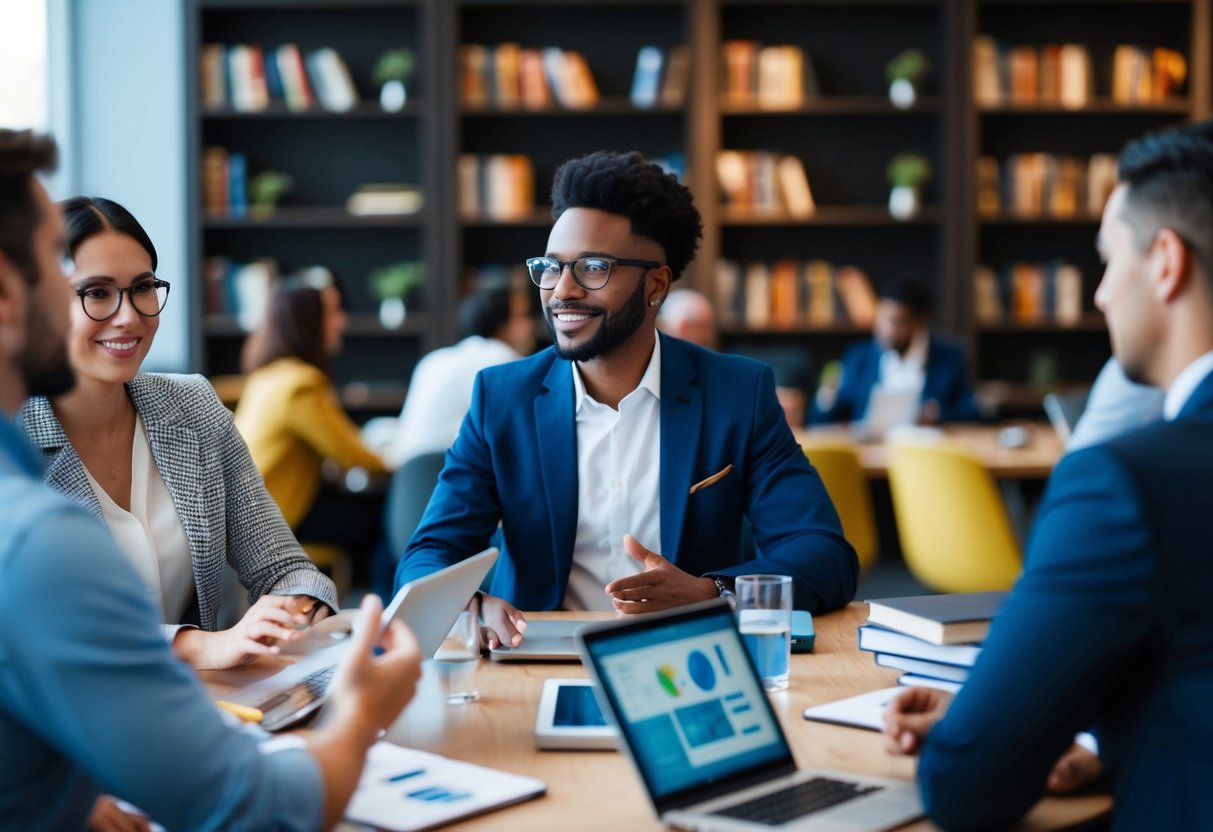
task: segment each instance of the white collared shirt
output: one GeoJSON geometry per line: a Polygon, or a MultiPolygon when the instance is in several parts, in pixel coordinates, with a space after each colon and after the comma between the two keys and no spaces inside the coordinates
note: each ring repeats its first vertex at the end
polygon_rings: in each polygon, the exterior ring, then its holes
{"type": "Polygon", "coordinates": [[[114,538],[143,580],[155,607],[161,609],[164,622],[171,624],[179,622],[193,601],[196,591],[188,540],[167,488],[153,458],[141,418],[137,413],[132,453],[130,511],[120,508],[86,469],[86,474],[114,538]]]}
{"type": "Polygon", "coordinates": [[[658,336],[647,368],[638,386],[620,401],[618,411],[595,401],[587,392],[575,362],[572,366],[577,444],[578,512],[572,567],[563,606],[571,610],[613,610],[611,600],[603,591],[609,582],[641,571],[643,567],[623,550],[623,538],[627,533],[652,552],[661,553],[660,496],[660,410],[661,344],[658,336]]]}
{"type": "Polygon", "coordinates": [[[1164,402],[1163,411],[1163,418],[1169,421],[1175,419],[1191,396],[1213,369],[1213,350],[1202,355],[1185,368],[1175,379],[1168,388],[1164,402]]]}
{"type": "Polygon", "coordinates": [[[929,333],[925,329],[915,333],[903,357],[894,349],[887,349],[882,352],[880,360],[878,385],[887,392],[921,393],[925,383],[925,370],[929,344],[929,333]]]}

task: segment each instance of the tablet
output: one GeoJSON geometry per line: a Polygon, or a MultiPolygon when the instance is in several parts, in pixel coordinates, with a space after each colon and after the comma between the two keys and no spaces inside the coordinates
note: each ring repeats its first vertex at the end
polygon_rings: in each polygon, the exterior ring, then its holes
{"type": "Polygon", "coordinates": [[[601,623],[601,619],[585,618],[547,619],[528,621],[521,644],[516,647],[501,645],[488,651],[492,661],[560,661],[581,662],[575,639],[577,629],[587,624],[601,623]]]}
{"type": "Polygon", "coordinates": [[[617,750],[617,732],[604,718],[596,699],[592,679],[549,678],[545,682],[539,703],[534,732],[537,747],[541,749],[584,749],[617,750]]]}

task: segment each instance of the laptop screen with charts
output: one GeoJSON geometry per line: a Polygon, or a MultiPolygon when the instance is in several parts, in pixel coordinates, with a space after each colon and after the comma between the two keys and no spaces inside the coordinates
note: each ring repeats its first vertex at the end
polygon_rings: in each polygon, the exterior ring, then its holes
{"type": "Polygon", "coordinates": [[[577,635],[584,662],[596,683],[603,710],[619,729],[621,746],[628,752],[662,821],[685,828],[704,830],[780,829],[881,830],[922,815],[914,783],[830,771],[798,771],[789,746],[726,602],[714,601],[619,624],[583,630],[577,635]]]}
{"type": "MultiPolygon", "coordinates": [[[[411,629],[418,642],[423,658],[433,656],[497,559],[498,549],[491,548],[474,556],[412,581],[401,587],[383,613],[380,623],[381,634],[393,619],[401,621],[411,629]]],[[[326,700],[335,670],[346,650],[348,639],[321,648],[276,674],[242,689],[230,699],[239,704],[251,706],[263,712],[262,729],[276,731],[295,725],[318,710],[326,700]]]]}

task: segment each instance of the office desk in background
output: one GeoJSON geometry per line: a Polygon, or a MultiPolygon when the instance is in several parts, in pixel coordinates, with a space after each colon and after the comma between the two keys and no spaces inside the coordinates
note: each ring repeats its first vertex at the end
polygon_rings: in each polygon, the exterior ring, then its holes
{"type": "MultiPolygon", "coordinates": [[[[1014,424],[1027,430],[1028,440],[1022,448],[1006,448],[999,443],[999,434],[1007,425],[953,424],[938,429],[942,434],[942,441],[961,447],[975,454],[995,479],[1012,480],[1046,480],[1064,451],[1063,445],[1052,426],[1043,422],[1014,424]]],[[[812,426],[795,432],[796,439],[802,443],[812,439],[852,443],[856,447],[865,473],[871,479],[887,479],[889,450],[885,442],[862,443],[856,442],[848,425],[812,426]]]]}
{"type": "MultiPolygon", "coordinates": [[[[548,784],[547,796],[443,828],[471,832],[494,830],[654,830],[664,829],[655,816],[636,774],[624,754],[608,751],[538,751],[531,736],[539,697],[546,677],[585,678],[580,663],[527,664],[481,661],[476,677],[481,700],[465,706],[446,706],[433,675],[423,676],[418,695],[389,733],[387,739],[462,760],[540,778],[548,784]]],[[[897,672],[875,666],[871,655],[857,650],[856,629],[867,617],[867,605],[856,603],[841,611],[815,618],[816,651],[792,656],[790,690],[769,695],[800,767],[821,767],[912,779],[915,761],[886,753],[881,735],[874,732],[805,721],[801,715],[804,708],[896,684],[897,672]]],[[[1112,802],[1105,795],[1042,799],[1020,828],[1027,830],[1063,829],[1106,815],[1112,802]]],[[[201,673],[216,696],[231,690],[232,682],[264,675],[255,664],[235,671],[201,673]]],[[[920,832],[937,828],[926,820],[900,828],[920,832]]],[[[533,619],[567,614],[530,614],[533,619]]]]}

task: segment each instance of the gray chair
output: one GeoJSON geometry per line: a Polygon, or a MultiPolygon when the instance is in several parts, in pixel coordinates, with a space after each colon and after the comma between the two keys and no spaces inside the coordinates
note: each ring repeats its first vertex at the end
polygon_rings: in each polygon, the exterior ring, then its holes
{"type": "Polygon", "coordinates": [[[385,508],[385,528],[387,543],[395,560],[399,561],[409,540],[420,521],[436,485],[445,460],[445,451],[419,455],[408,460],[393,473],[385,508]]]}

